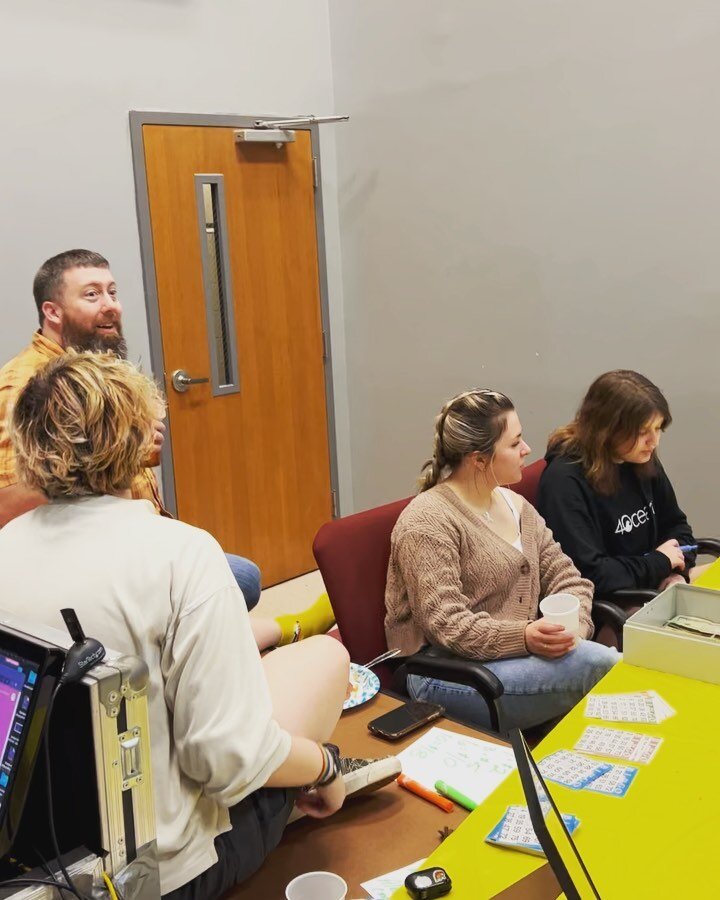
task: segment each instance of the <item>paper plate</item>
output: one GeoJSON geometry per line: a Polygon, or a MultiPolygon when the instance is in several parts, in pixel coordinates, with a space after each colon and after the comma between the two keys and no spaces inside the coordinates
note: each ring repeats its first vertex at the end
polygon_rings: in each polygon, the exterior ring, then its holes
{"type": "Polygon", "coordinates": [[[379,679],[375,673],[361,665],[354,663],[350,663],[350,682],[352,689],[350,696],[346,699],[343,706],[343,710],[348,710],[364,703],[376,695],[380,689],[380,683],[379,679]]]}

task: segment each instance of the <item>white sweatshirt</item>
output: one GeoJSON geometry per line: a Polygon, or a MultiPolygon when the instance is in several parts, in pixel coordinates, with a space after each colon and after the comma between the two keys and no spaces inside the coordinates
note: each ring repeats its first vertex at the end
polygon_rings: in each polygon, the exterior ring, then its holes
{"type": "Polygon", "coordinates": [[[12,613],[63,629],[60,607],[74,607],[85,632],[114,650],[144,658],[150,668],[149,713],[162,894],[178,888],[217,862],[213,838],[230,829],[228,809],[263,784],[290,752],[290,737],[272,718],[271,698],[250,626],[246,605],[219,544],[208,533],[175,520],[157,516],[148,501],[102,496],[49,504],[20,516],[0,530],[0,605],[12,613]]]}

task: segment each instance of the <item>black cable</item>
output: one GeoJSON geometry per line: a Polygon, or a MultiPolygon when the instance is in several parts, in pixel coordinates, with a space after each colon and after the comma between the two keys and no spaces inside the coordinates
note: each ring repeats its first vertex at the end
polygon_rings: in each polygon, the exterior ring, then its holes
{"type": "MultiPolygon", "coordinates": [[[[55,827],[52,791],[50,747],[50,720],[56,696],[63,685],[63,681],[58,681],[53,690],[48,707],[45,725],[44,744],[44,752],[46,773],[48,821],[52,845],[56,860],[70,891],[81,900],[86,900],[76,887],[62,859],[55,827]]],[[[65,888],[57,878],[57,887],[65,888]]]]}
{"type": "Polygon", "coordinates": [[[55,875],[49,865],[47,861],[37,848],[34,848],[36,854],[41,862],[41,866],[46,875],[51,879],[55,879],[55,875]]]}
{"type": "Polygon", "coordinates": [[[41,867],[48,877],[48,878],[54,885],[58,887],[61,893],[61,897],[64,897],[63,891],[70,893],[71,889],[59,881],[55,872],[54,873],[49,864],[37,847],[33,847],[34,851],[41,862],[41,867]]]}

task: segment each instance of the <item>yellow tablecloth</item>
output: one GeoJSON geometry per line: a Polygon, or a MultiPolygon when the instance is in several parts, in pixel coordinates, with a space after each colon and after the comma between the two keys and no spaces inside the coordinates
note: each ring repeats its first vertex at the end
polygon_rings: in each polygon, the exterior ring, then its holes
{"type": "Polygon", "coordinates": [[[720,590],[720,559],[717,559],[706,572],[695,581],[692,583],[696,586],[720,590]]]}
{"type": "MultiPolygon", "coordinates": [[[[651,900],[717,897],[719,892],[716,863],[720,833],[720,686],[619,663],[595,688],[594,693],[655,689],[677,712],[659,725],[604,723],[584,717],[585,700],[572,710],[533,752],[537,760],[559,749],[571,749],[588,724],[606,725],[663,737],[664,741],[651,763],[641,768],[624,799],[569,789],[552,783],[547,784],[561,812],[578,815],[582,823],[575,834],[576,843],[603,900],[651,900]]],[[[444,866],[453,880],[453,900],[480,900],[491,897],[544,864],[544,860],[516,851],[490,846],[483,841],[510,804],[525,804],[519,778],[515,772],[429,857],[428,864],[444,866]]],[[[393,900],[408,900],[404,888],[393,894],[393,900]]]]}

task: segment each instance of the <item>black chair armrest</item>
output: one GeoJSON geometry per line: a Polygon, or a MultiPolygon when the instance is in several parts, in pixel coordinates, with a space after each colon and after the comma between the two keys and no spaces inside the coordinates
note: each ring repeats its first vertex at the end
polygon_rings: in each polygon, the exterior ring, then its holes
{"type": "Polygon", "coordinates": [[[623,627],[625,622],[628,617],[628,613],[616,604],[604,599],[595,598],[593,600],[591,614],[596,633],[605,625],[609,626],[615,636],[619,651],[622,652],[623,646],[623,627]]]}
{"type": "Polygon", "coordinates": [[[601,602],[605,602],[620,608],[628,606],[641,605],[649,602],[657,596],[658,591],[652,589],[630,588],[615,591],[601,598],[601,602]]]}
{"type": "Polygon", "coordinates": [[[712,538],[695,538],[698,547],[697,554],[709,555],[715,557],[720,557],[720,539],[712,538]]]}
{"type": "Polygon", "coordinates": [[[591,612],[593,621],[596,625],[608,624],[615,628],[621,629],[628,617],[628,613],[616,604],[606,600],[600,599],[594,599],[591,612]]]}
{"type": "Polygon", "coordinates": [[[418,675],[470,686],[482,696],[488,707],[492,729],[499,733],[499,710],[496,702],[502,695],[504,691],[502,683],[495,675],[480,662],[459,657],[444,649],[433,647],[403,660],[403,667],[408,675],[418,675]]]}
{"type": "Polygon", "coordinates": [[[610,627],[615,634],[619,651],[623,651],[623,627],[629,616],[628,607],[644,605],[658,595],[656,590],[636,588],[619,590],[603,596],[593,598],[591,614],[596,630],[606,625],[610,627]]]}

